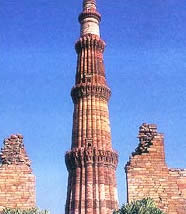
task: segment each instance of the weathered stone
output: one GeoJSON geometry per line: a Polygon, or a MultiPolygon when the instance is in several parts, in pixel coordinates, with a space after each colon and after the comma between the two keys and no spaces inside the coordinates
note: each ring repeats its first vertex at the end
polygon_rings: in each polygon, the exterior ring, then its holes
{"type": "Polygon", "coordinates": [[[32,208],[36,206],[35,183],[35,177],[32,173],[30,166],[30,161],[26,153],[23,142],[23,137],[20,133],[16,135],[12,135],[8,138],[4,140],[4,146],[1,150],[0,159],[1,159],[0,172],[0,211],[5,207],[27,209],[32,208]]]}
{"type": "Polygon", "coordinates": [[[186,170],[176,169],[168,169],[168,168],[165,162],[164,143],[164,136],[158,133],[157,130],[156,125],[147,124],[143,124],[140,128],[138,137],[139,137],[140,142],[136,150],[132,155],[130,159],[125,168],[127,176],[127,183],[128,201],[138,200],[146,197],[150,197],[154,199],[158,206],[168,214],[186,214],[186,177],[184,177],[186,174],[186,170]]]}
{"type": "Polygon", "coordinates": [[[23,136],[19,134],[17,135],[11,135],[10,138],[5,139],[4,142],[4,146],[1,150],[0,159],[3,165],[4,164],[14,164],[18,165],[21,164],[25,164],[29,166],[30,166],[31,163],[26,153],[23,142],[23,136]]]}

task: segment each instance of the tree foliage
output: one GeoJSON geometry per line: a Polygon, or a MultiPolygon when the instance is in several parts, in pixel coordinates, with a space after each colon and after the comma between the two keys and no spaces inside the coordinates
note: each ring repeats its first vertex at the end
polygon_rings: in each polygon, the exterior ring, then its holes
{"type": "Polygon", "coordinates": [[[134,201],[130,203],[126,204],[123,205],[119,210],[114,212],[113,214],[166,214],[158,208],[156,207],[155,203],[152,199],[148,198],[145,198],[145,199],[134,201]]]}

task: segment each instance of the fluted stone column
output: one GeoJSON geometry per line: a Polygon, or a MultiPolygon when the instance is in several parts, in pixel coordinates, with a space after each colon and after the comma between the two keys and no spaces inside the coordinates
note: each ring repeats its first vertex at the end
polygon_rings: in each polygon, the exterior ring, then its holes
{"type": "Polygon", "coordinates": [[[99,24],[102,16],[97,12],[95,0],[84,0],[83,5],[83,12],[79,15],[79,20],[81,27],[80,39],[76,43],[75,48],[78,56],[77,59],[77,68],[76,72],[75,85],[72,89],[71,94],[74,104],[72,143],[71,150],[67,152],[65,158],[67,167],[69,174],[67,193],[66,207],[65,214],[111,214],[113,210],[117,209],[118,203],[115,173],[118,161],[118,154],[112,148],[109,117],[108,104],[111,92],[106,82],[103,55],[105,45],[104,41],[100,38],[99,24]]]}

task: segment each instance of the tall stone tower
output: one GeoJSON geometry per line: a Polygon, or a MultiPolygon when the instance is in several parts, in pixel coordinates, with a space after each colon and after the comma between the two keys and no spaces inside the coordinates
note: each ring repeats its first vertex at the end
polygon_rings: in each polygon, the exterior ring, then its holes
{"type": "Polygon", "coordinates": [[[65,214],[111,214],[118,206],[118,202],[115,171],[118,163],[118,154],[112,149],[110,127],[108,107],[108,103],[111,93],[111,92],[106,83],[105,72],[103,60],[103,54],[105,46],[104,41],[100,38],[99,25],[101,18],[101,16],[96,9],[96,0],[84,0],[83,5],[83,11],[79,16],[79,20],[81,27],[80,39],[76,43],[75,48],[78,56],[77,63],[77,68],[75,81],[75,85],[72,89],[71,94],[74,104],[72,143],[71,150],[66,153],[65,159],[67,168],[69,173],[65,214]]]}

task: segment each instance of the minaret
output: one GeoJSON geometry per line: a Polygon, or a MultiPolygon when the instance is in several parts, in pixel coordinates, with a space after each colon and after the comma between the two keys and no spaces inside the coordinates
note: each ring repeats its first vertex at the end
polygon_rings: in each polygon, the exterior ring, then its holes
{"type": "Polygon", "coordinates": [[[99,25],[101,18],[101,16],[96,9],[96,0],[84,0],[83,5],[83,11],[79,16],[79,20],[81,27],[80,39],[76,43],[75,48],[78,56],[75,83],[75,85],[72,89],[71,94],[74,104],[72,143],[71,150],[65,154],[66,165],[69,173],[67,194],[65,214],[111,214],[118,206],[118,202],[115,171],[118,163],[118,154],[112,149],[110,128],[108,104],[111,92],[106,82],[104,65],[103,60],[103,54],[105,46],[104,42],[100,37],[99,25]]]}

